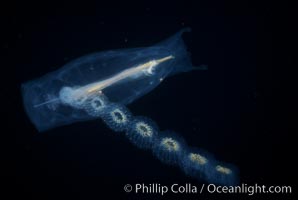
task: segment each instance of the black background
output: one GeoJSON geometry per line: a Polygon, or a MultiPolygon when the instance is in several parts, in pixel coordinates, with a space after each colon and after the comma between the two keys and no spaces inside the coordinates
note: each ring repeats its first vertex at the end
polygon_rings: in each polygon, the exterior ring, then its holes
{"type": "MultiPolygon", "coordinates": [[[[191,178],[187,177],[177,168],[162,164],[148,152],[142,151],[130,144],[124,136],[112,132],[99,120],[78,123],[58,128],[39,134],[30,122],[23,109],[20,87],[20,83],[37,78],[62,66],[70,60],[91,52],[122,48],[149,46],[165,39],[184,27],[190,27],[193,31],[184,35],[194,65],[208,64],[208,71],[197,71],[178,75],[167,79],[153,91],[127,107],[136,115],[143,115],[154,119],[162,130],[169,129],[177,131],[192,146],[197,146],[207,150],[220,160],[235,164],[240,170],[241,183],[265,185],[291,185],[295,192],[294,146],[293,131],[289,126],[294,121],[291,115],[297,113],[294,95],[296,90],[292,89],[295,78],[289,71],[294,62],[290,49],[294,43],[291,38],[294,34],[293,14],[290,9],[291,5],[281,5],[270,2],[236,2],[216,1],[205,3],[199,1],[195,3],[181,3],[169,2],[161,3],[145,2],[104,5],[100,2],[95,3],[23,4],[16,4],[17,15],[7,19],[8,25],[12,28],[8,34],[11,40],[5,41],[2,46],[9,55],[10,61],[15,67],[15,84],[17,93],[14,106],[16,110],[16,124],[14,128],[16,133],[15,166],[15,171],[11,177],[17,181],[12,193],[31,199],[143,199],[160,199],[161,195],[152,195],[126,194],[122,189],[125,184],[146,183],[158,183],[165,185],[190,183],[199,185],[203,184],[191,178]]],[[[206,194],[165,195],[165,197],[177,199],[186,198],[242,198],[248,195],[214,195],[206,194]]],[[[254,197],[279,198],[293,198],[293,194],[254,195],[254,197]]]]}

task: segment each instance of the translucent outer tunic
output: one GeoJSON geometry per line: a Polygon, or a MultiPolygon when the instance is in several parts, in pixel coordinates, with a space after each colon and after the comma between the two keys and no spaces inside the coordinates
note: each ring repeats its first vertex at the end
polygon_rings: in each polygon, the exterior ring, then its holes
{"type": "MultiPolygon", "coordinates": [[[[189,56],[181,36],[183,32],[190,31],[187,28],[180,31],[164,41],[150,47],[114,50],[100,52],[87,55],[74,60],[68,63],[61,68],[42,77],[22,84],[22,91],[24,106],[29,118],[39,131],[43,131],[55,127],[73,123],[74,122],[88,120],[95,117],[88,115],[85,111],[71,107],[61,101],[61,89],[68,87],[74,90],[81,90],[87,86],[94,84],[95,86],[103,82],[107,82],[125,71],[133,71],[135,72],[106,86],[97,90],[95,88],[94,92],[102,92],[108,97],[109,101],[125,105],[130,103],[149,92],[159,85],[164,78],[178,73],[202,68],[194,68],[191,63],[189,56]],[[147,66],[142,70],[132,70],[141,66],[147,66]]],[[[73,98],[70,94],[68,97],[73,98]]]]}

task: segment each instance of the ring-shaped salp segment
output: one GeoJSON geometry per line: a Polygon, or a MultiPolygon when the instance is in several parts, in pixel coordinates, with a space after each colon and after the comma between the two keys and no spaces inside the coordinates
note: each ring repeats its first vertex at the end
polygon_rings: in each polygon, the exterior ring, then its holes
{"type": "Polygon", "coordinates": [[[113,103],[108,105],[103,114],[102,117],[103,120],[107,125],[109,127],[116,132],[119,132],[127,130],[129,127],[129,123],[131,119],[132,116],[130,112],[125,106],[118,104],[113,103]]]}
{"type": "Polygon", "coordinates": [[[237,185],[239,184],[238,169],[234,166],[230,164],[226,163],[222,163],[217,162],[213,167],[212,169],[213,169],[212,173],[209,173],[207,177],[207,181],[211,183],[214,183],[220,185],[226,185],[228,186],[233,185],[237,185]]]}
{"type": "Polygon", "coordinates": [[[158,128],[155,122],[150,119],[146,117],[136,117],[129,123],[129,127],[127,130],[126,134],[130,141],[138,147],[144,149],[152,148],[158,134],[158,128]]]}
{"type": "Polygon", "coordinates": [[[186,174],[199,180],[207,180],[210,175],[210,174],[214,173],[214,159],[212,155],[200,149],[194,148],[193,149],[192,147],[187,149],[182,159],[181,163],[181,167],[185,173],[186,174]]]}
{"type": "Polygon", "coordinates": [[[77,97],[75,97],[72,103],[72,107],[73,106],[76,108],[80,109],[84,109],[86,102],[88,98],[88,95],[82,94],[84,95],[81,95],[77,97]]]}
{"type": "Polygon", "coordinates": [[[176,133],[169,131],[167,131],[161,134],[160,134],[153,147],[153,152],[156,157],[163,162],[167,164],[178,165],[180,165],[182,159],[185,152],[185,145],[186,147],[184,140],[179,137],[176,133]]]}
{"type": "Polygon", "coordinates": [[[90,116],[99,117],[103,116],[103,115],[106,111],[108,107],[109,102],[108,101],[107,97],[101,93],[99,93],[89,96],[85,103],[84,108],[86,111],[90,116]]]}

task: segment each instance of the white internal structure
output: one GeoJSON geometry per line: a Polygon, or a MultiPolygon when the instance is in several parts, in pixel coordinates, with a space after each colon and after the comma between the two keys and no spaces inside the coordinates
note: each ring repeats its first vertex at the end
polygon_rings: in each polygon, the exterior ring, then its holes
{"type": "Polygon", "coordinates": [[[82,104],[86,98],[87,99],[89,95],[102,92],[102,90],[114,84],[127,78],[133,77],[137,75],[143,74],[148,76],[149,75],[154,75],[155,68],[161,63],[167,61],[171,59],[174,59],[174,56],[170,55],[156,60],[151,60],[145,63],[139,65],[135,67],[132,67],[122,71],[115,75],[107,79],[92,83],[89,84],[78,88],[64,87],[60,90],[59,97],[62,103],[74,105],[79,106],[81,102],[82,104]]]}

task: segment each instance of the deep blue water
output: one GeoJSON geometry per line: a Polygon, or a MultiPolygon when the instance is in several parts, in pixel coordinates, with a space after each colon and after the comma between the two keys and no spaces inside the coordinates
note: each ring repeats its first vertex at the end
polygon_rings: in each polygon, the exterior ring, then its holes
{"type": "MultiPolygon", "coordinates": [[[[155,8],[143,6],[143,12],[136,16],[108,15],[70,16],[62,15],[46,17],[30,17],[18,16],[12,19],[18,30],[14,34],[16,45],[14,52],[16,67],[16,86],[18,90],[21,83],[41,76],[62,66],[70,60],[92,52],[113,49],[149,46],[166,38],[184,27],[192,27],[192,32],[183,36],[191,54],[194,65],[205,64],[209,66],[208,71],[195,71],[170,77],[154,90],[128,106],[132,113],[152,118],[162,130],[170,129],[178,132],[189,145],[203,148],[220,160],[235,164],[240,170],[241,183],[275,185],[293,185],[291,166],[292,145],[290,141],[289,118],[287,114],[289,107],[284,101],[284,92],[281,88],[283,72],[277,76],[277,65],[281,62],[276,56],[275,30],[270,17],[265,14],[259,16],[259,11],[243,8],[243,12],[234,12],[230,9],[203,4],[196,12],[189,7],[180,13],[164,16],[155,14],[155,8]]],[[[187,183],[202,184],[186,176],[177,168],[162,164],[149,152],[140,150],[134,146],[121,134],[112,132],[99,120],[81,122],[61,127],[42,133],[38,133],[25,114],[20,93],[18,93],[16,106],[17,112],[16,140],[17,148],[17,167],[16,178],[21,193],[34,199],[54,199],[78,197],[82,199],[105,199],[104,195],[119,199],[160,198],[160,195],[146,196],[127,194],[122,189],[126,183],[158,183],[168,185],[177,182],[182,184],[187,183]]],[[[203,194],[200,198],[206,197],[210,198],[218,196],[203,194]]],[[[184,195],[189,198],[198,198],[198,195],[184,195]]],[[[174,196],[179,199],[183,196],[174,196]]]]}

